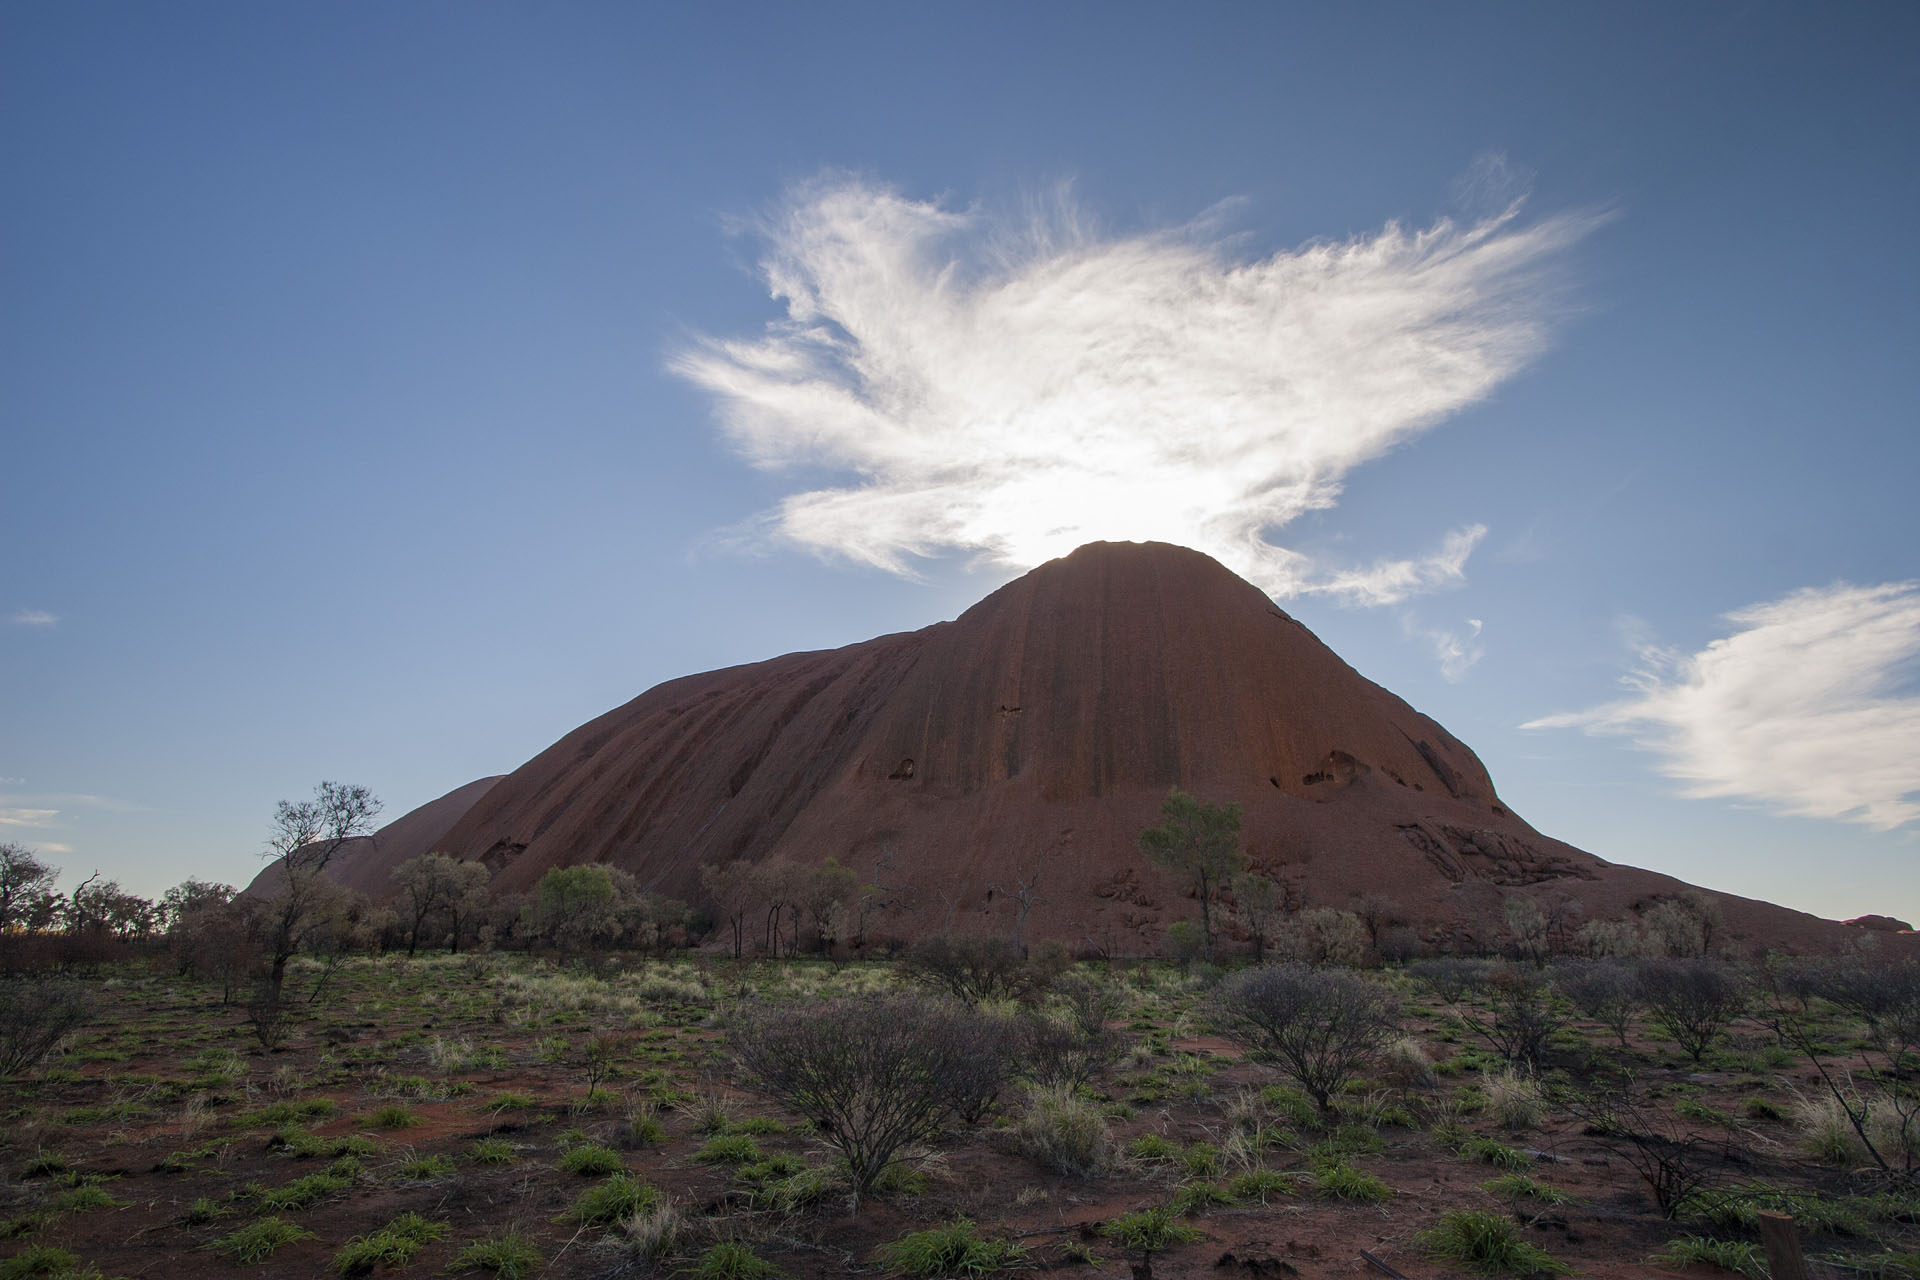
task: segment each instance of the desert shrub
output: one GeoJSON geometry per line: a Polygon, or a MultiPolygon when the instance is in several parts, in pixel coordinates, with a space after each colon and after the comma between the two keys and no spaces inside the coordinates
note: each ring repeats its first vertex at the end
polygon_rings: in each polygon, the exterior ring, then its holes
{"type": "Polygon", "coordinates": [[[1646,1186],[1664,1217],[1671,1219],[1709,1183],[1709,1172],[1704,1159],[1705,1140],[1680,1128],[1669,1114],[1635,1099],[1629,1092],[1604,1095],[1562,1095],[1558,1100],[1571,1114],[1585,1122],[1585,1132],[1627,1161],[1646,1186]]]}
{"type": "Polygon", "coordinates": [[[990,1000],[1032,1000],[1045,992],[1071,961],[1064,951],[1054,948],[1037,948],[1027,957],[1005,938],[943,935],[924,937],[910,946],[901,961],[907,977],[942,991],[970,1005],[990,1000]]]}
{"type": "Polygon", "coordinates": [[[1015,1034],[1020,1073],[1039,1086],[1071,1088],[1088,1083],[1110,1067],[1120,1055],[1120,1037],[1102,1026],[1089,1030],[1078,1020],[1036,1014],[1019,1020],[1015,1034]]]}
{"type": "Polygon", "coordinates": [[[1468,992],[1484,984],[1486,973],[1491,966],[1489,961],[1452,956],[1445,956],[1418,961],[1409,968],[1410,975],[1448,1004],[1458,1003],[1468,992]]]}
{"type": "Polygon", "coordinates": [[[207,1248],[223,1253],[240,1265],[250,1265],[263,1261],[284,1245],[302,1240],[318,1238],[312,1232],[278,1217],[266,1217],[213,1241],[207,1248]]]}
{"type": "Polygon", "coordinates": [[[1109,1126],[1098,1105],[1066,1086],[1033,1088],[1027,1105],[1008,1133],[1015,1148],[1050,1171],[1081,1177],[1098,1177],[1111,1169],[1115,1159],[1115,1147],[1109,1126]]]}
{"type": "Polygon", "coordinates": [[[501,1280],[523,1280],[533,1274],[543,1260],[541,1252],[531,1239],[517,1233],[511,1233],[466,1245],[454,1258],[450,1268],[455,1273],[477,1270],[491,1271],[501,1280]]]}
{"type": "Polygon", "coordinates": [[[1765,1015],[1779,1039],[1805,1056],[1867,1157],[1885,1172],[1920,1173],[1920,1093],[1906,1081],[1920,1050],[1920,962],[1912,959],[1876,963],[1865,956],[1846,960],[1780,965],[1772,970],[1773,1006],[1765,1015]],[[1832,1052],[1819,1038],[1804,1006],[1813,995],[1823,998],[1866,1022],[1868,1035],[1854,1044],[1864,1070],[1857,1073],[1832,1065],[1823,1059],[1832,1052]]]}
{"type": "Polygon", "coordinates": [[[1287,918],[1282,924],[1274,946],[1281,954],[1299,962],[1315,966],[1327,965],[1358,966],[1367,959],[1371,940],[1364,922],[1352,912],[1327,908],[1309,908],[1287,918]]]}
{"type": "Polygon", "coordinates": [[[889,1271],[909,1276],[984,1275],[1025,1260],[1026,1251],[1015,1243],[983,1238],[970,1220],[963,1218],[949,1223],[910,1233],[879,1248],[879,1260],[889,1271]]]}
{"type": "Polygon", "coordinates": [[[905,996],[851,997],[811,1007],[769,1007],[744,1010],[731,1021],[728,1034],[746,1083],[807,1119],[845,1162],[857,1194],[865,1194],[908,1145],[932,1141],[948,1118],[974,1102],[990,1083],[996,1093],[1007,1065],[983,1063],[979,1045],[989,1019],[962,1006],[905,996]]]}
{"type": "Polygon", "coordinates": [[[1518,1225],[1510,1218],[1479,1210],[1464,1209],[1446,1212],[1434,1227],[1419,1234],[1419,1241],[1433,1259],[1463,1263],[1484,1274],[1566,1274],[1569,1269],[1540,1248],[1522,1239],[1518,1225]]]}
{"type": "Polygon", "coordinates": [[[1433,1061],[1419,1040],[1403,1036],[1388,1043],[1379,1055],[1375,1068],[1383,1081],[1404,1088],[1426,1087],[1434,1084],[1433,1061]]]}
{"type": "Polygon", "coordinates": [[[1728,1023],[1741,1014],[1746,1002],[1746,988],[1737,971],[1723,962],[1705,957],[1648,961],[1639,968],[1635,986],[1652,1019],[1697,1063],[1728,1023]]]}
{"type": "Polygon", "coordinates": [[[1632,1020],[1640,1005],[1640,995],[1635,972],[1627,965],[1612,957],[1592,960],[1564,960],[1554,965],[1551,972],[1553,984],[1581,1014],[1601,1024],[1613,1033],[1621,1046],[1625,1048],[1632,1020]]]}
{"type": "Polygon", "coordinates": [[[0,979],[0,1076],[11,1076],[30,1070],[46,1059],[66,1037],[83,1025],[90,1015],[92,1004],[81,982],[70,978],[11,977],[0,979]]]}
{"type": "Polygon", "coordinates": [[[1331,1112],[1331,1094],[1365,1065],[1397,1034],[1398,1001],[1380,985],[1346,970],[1316,970],[1296,961],[1241,971],[1222,983],[1216,995],[1216,1009],[1225,1032],[1258,1059],[1275,1066],[1309,1094],[1323,1114],[1331,1112]]]}
{"type": "Polygon", "coordinates": [[[1479,989],[1486,1002],[1486,1009],[1464,1008],[1460,1015],[1463,1022],[1507,1061],[1531,1066],[1540,1062],[1552,1033],[1563,1023],[1545,975],[1534,967],[1501,961],[1485,967],[1479,989]]]}
{"type": "Polygon", "coordinates": [[[341,1275],[363,1275],[378,1266],[404,1266],[427,1244],[444,1239],[450,1232],[448,1224],[427,1219],[417,1213],[409,1211],[396,1216],[378,1232],[351,1239],[336,1252],[331,1267],[341,1275]]]}

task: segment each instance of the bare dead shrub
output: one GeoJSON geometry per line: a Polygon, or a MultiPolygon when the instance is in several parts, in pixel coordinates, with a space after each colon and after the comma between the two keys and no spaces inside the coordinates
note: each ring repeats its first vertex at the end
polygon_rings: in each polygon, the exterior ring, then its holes
{"type": "Polygon", "coordinates": [[[1018,1025],[1018,1052],[1021,1073],[1043,1089],[1071,1089],[1094,1079],[1114,1063],[1121,1053],[1120,1037],[1103,1026],[1090,1030],[1073,1020],[1041,1014],[1022,1018],[1018,1025]]]}
{"type": "Polygon", "coordinates": [[[1747,1000],[1746,985],[1737,970],[1725,963],[1702,955],[1693,958],[1656,960],[1645,963],[1638,971],[1636,988],[1652,1019],[1697,1062],[1725,1027],[1742,1013],[1747,1000]]]}
{"type": "Polygon", "coordinates": [[[14,977],[0,980],[0,1076],[10,1076],[32,1069],[54,1052],[62,1040],[85,1023],[91,1011],[91,1002],[82,984],[74,979],[14,977]]]}
{"type": "Polygon", "coordinates": [[[1551,1035],[1564,1021],[1554,1004],[1551,989],[1543,972],[1531,966],[1502,961],[1486,966],[1477,989],[1485,1007],[1463,1006],[1458,1013],[1464,1023],[1507,1061],[1530,1066],[1539,1064],[1551,1035]]]}
{"type": "Polygon", "coordinates": [[[1625,1048],[1632,1020],[1640,1005],[1640,995],[1635,973],[1628,965],[1611,958],[1594,960],[1564,960],[1555,964],[1551,971],[1552,983],[1583,1015],[1600,1023],[1614,1033],[1620,1045],[1625,1048]]]}
{"type": "Polygon", "coordinates": [[[1241,971],[1220,984],[1215,1005],[1226,1033],[1258,1059],[1271,1063],[1308,1093],[1324,1113],[1330,1110],[1332,1092],[1370,1061],[1398,1032],[1398,1002],[1385,988],[1353,972],[1336,969],[1317,970],[1296,961],[1241,971]]]}
{"type": "Polygon", "coordinates": [[[1002,1054],[981,1051],[992,1020],[958,1005],[906,996],[846,998],[808,1007],[794,1006],[740,1010],[729,1023],[729,1038],[748,1085],[809,1120],[845,1162],[856,1194],[866,1194],[908,1146],[931,1143],[948,1121],[990,1088],[996,1094],[1006,1077],[1007,1063],[983,1063],[1002,1054]]]}
{"type": "Polygon", "coordinates": [[[1458,1003],[1468,991],[1475,989],[1483,983],[1490,965],[1489,961],[1450,956],[1445,956],[1417,961],[1408,971],[1414,979],[1432,990],[1437,997],[1449,1004],[1458,1003]]]}
{"type": "Polygon", "coordinates": [[[1008,940],[996,937],[939,935],[922,938],[909,948],[902,960],[907,975],[969,1004],[1002,999],[1031,1000],[1044,993],[1071,962],[1063,948],[1040,947],[1026,957],[1008,940]]]}

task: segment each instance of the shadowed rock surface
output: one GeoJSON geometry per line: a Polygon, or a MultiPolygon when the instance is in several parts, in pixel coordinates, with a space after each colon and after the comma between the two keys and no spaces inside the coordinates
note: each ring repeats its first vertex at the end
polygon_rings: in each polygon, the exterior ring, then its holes
{"type": "MultiPolygon", "coordinates": [[[[503,779],[478,781],[391,825],[342,864],[343,879],[377,895],[392,865],[431,848],[487,863],[499,890],[526,890],[549,868],[603,860],[630,871],[651,889],[698,902],[700,864],[736,858],[814,863],[836,856],[897,902],[875,927],[889,935],[1010,929],[1014,877],[1040,869],[1029,935],[1135,951],[1157,946],[1164,923],[1195,914],[1179,886],[1144,862],[1135,844],[1171,787],[1243,806],[1245,842],[1256,868],[1294,885],[1309,905],[1345,906],[1367,892],[1391,897],[1424,936],[1497,935],[1504,893],[1578,899],[1589,918],[1623,915],[1688,887],[1669,877],[1612,864],[1540,834],[1503,806],[1480,760],[1436,723],[1359,674],[1255,588],[1203,554],[1167,544],[1095,543],[1038,568],[948,622],[831,651],[796,654],[667,682],[576,730],[503,779]],[[431,808],[438,817],[465,809],[426,846],[388,836],[431,808]]],[[[1732,934],[1748,943],[1825,947],[1847,934],[1831,921],[1718,894],[1732,934]]]]}

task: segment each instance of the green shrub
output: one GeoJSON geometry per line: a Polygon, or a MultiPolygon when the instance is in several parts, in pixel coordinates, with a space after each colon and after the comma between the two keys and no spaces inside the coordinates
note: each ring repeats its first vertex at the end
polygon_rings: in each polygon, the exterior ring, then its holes
{"type": "Polygon", "coordinates": [[[251,1265],[265,1260],[281,1247],[297,1241],[317,1238],[313,1233],[293,1223],[271,1216],[256,1221],[212,1242],[208,1248],[223,1253],[242,1265],[251,1265]]]}
{"type": "Polygon", "coordinates": [[[1544,1250],[1521,1239],[1519,1226],[1510,1218],[1479,1210],[1454,1210],[1443,1214],[1437,1226],[1418,1234],[1419,1242],[1434,1259],[1462,1263],[1484,1274],[1566,1274],[1570,1269],[1550,1257],[1544,1250]]]}
{"type": "Polygon", "coordinates": [[[454,1272],[477,1270],[491,1271],[501,1280],[521,1280],[532,1275],[544,1258],[531,1239],[516,1233],[468,1245],[457,1254],[449,1269],[454,1272]]]}
{"type": "Polygon", "coordinates": [[[879,1260],[890,1270],[907,1276],[978,1275],[990,1273],[1025,1259],[1025,1250],[1011,1242],[981,1238],[971,1221],[963,1218],[947,1224],[911,1233],[879,1248],[879,1260]]]}

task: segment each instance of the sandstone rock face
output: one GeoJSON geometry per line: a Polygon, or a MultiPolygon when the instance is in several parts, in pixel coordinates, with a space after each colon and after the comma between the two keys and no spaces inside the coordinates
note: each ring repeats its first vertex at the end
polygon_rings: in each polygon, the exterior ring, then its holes
{"type": "MultiPolygon", "coordinates": [[[[814,864],[835,856],[897,904],[875,927],[890,935],[1011,929],[1014,879],[1038,874],[1038,896],[1027,934],[1132,953],[1157,947],[1165,923],[1196,914],[1181,886],[1144,862],[1135,843],[1172,787],[1242,807],[1247,848],[1256,867],[1287,882],[1308,904],[1343,907],[1364,893],[1387,896],[1425,937],[1494,937],[1505,893],[1578,900],[1589,917],[1617,916],[1688,888],[1673,879],[1612,864],[1540,834],[1505,808],[1479,759],[1437,724],[1356,672],[1255,588],[1203,554],[1166,544],[1088,545],[1001,588],[954,621],[826,652],[802,653],[671,681],[588,723],[480,793],[431,847],[489,865],[501,890],[528,889],[548,868],[601,860],[629,870],[651,889],[698,901],[700,865],[738,858],[814,864]]],[[[1754,945],[1829,946],[1837,925],[1761,903],[1720,896],[1732,934],[1754,945]]],[[[351,865],[370,891],[381,876],[368,861],[351,865]]]]}
{"type": "MultiPolygon", "coordinates": [[[[344,886],[378,900],[396,892],[391,876],[394,867],[430,852],[443,851],[441,841],[455,824],[502,776],[478,779],[413,810],[369,835],[348,840],[336,851],[326,867],[326,875],[344,886]]],[[[269,864],[244,891],[250,895],[272,893],[281,882],[276,864],[269,864]]]]}

